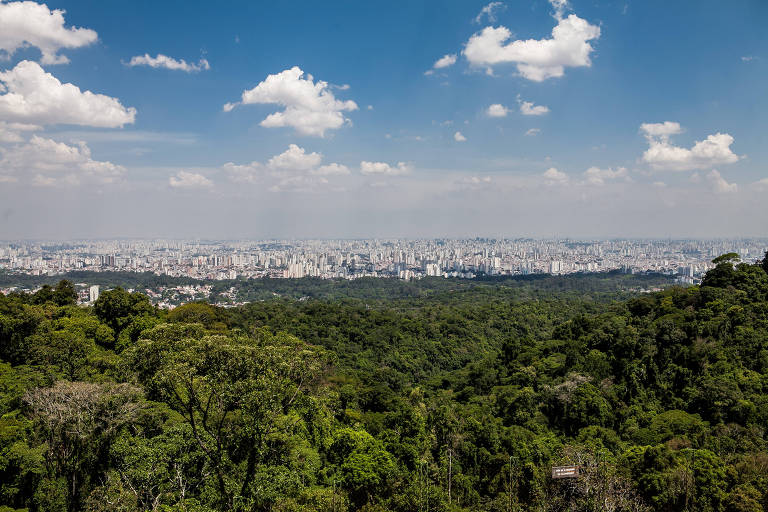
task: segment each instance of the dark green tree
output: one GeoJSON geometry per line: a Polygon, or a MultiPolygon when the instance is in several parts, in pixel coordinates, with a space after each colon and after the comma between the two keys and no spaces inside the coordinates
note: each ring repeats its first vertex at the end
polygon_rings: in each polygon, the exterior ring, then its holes
{"type": "Polygon", "coordinates": [[[53,291],[53,300],[57,305],[62,306],[75,305],[77,302],[78,294],[73,284],[67,280],[61,280],[56,286],[53,291]]]}
{"type": "Polygon", "coordinates": [[[112,290],[106,291],[100,295],[94,305],[94,312],[98,318],[113,330],[116,337],[138,317],[145,316],[155,316],[157,312],[150,302],[147,296],[136,292],[130,293],[119,287],[112,290]]]}

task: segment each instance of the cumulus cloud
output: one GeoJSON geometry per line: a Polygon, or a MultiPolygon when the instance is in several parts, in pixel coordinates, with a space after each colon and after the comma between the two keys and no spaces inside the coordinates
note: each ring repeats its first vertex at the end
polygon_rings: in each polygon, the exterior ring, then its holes
{"type": "Polygon", "coordinates": [[[663,123],[645,123],[641,125],[640,129],[645,135],[650,147],[643,153],[642,160],[656,170],[681,171],[710,168],[714,166],[734,163],[739,160],[739,156],[734,153],[730,147],[734,140],[732,136],[726,133],[718,133],[708,136],[704,141],[697,141],[691,149],[676,146],[670,143],[671,136],[682,132],[680,124],[668,121],[663,123]]]}
{"type": "Polygon", "coordinates": [[[449,67],[456,63],[457,59],[457,54],[446,54],[435,62],[433,66],[434,69],[440,69],[444,68],[449,67]]]}
{"type": "Polygon", "coordinates": [[[34,135],[27,143],[15,145],[9,148],[0,149],[0,170],[3,174],[24,177],[31,174],[36,174],[34,181],[38,184],[54,185],[63,184],[76,185],[82,182],[111,183],[119,181],[126,169],[109,161],[97,161],[92,158],[90,149],[84,141],[71,145],[34,135]]]}
{"type": "Polygon", "coordinates": [[[517,100],[519,104],[521,114],[528,116],[540,116],[549,113],[550,109],[546,106],[542,105],[536,105],[532,102],[522,100],[518,95],[517,100]]]}
{"type": "Polygon", "coordinates": [[[670,136],[682,133],[682,129],[679,123],[675,122],[666,121],[662,123],[642,123],[639,130],[647,136],[645,137],[658,138],[668,140],[670,136]]]}
{"type": "Polygon", "coordinates": [[[361,174],[366,175],[374,175],[397,176],[409,174],[411,171],[411,166],[404,162],[398,162],[396,166],[391,166],[390,164],[382,162],[376,162],[362,161],[360,165],[361,174]]]}
{"type": "Polygon", "coordinates": [[[525,136],[535,136],[541,133],[541,129],[537,128],[530,128],[525,132],[525,136]]]}
{"type": "Polygon", "coordinates": [[[594,50],[589,41],[598,39],[600,35],[600,28],[571,13],[567,18],[556,17],[558,22],[552,31],[552,37],[548,39],[511,40],[512,32],[504,26],[494,27],[490,26],[471,36],[462,52],[471,65],[491,70],[494,65],[508,63],[516,64],[518,71],[524,78],[534,81],[542,81],[551,78],[564,76],[565,67],[591,67],[590,53],[594,50]]]}
{"type": "Polygon", "coordinates": [[[478,24],[482,23],[484,18],[491,23],[496,22],[496,12],[497,12],[505,7],[503,3],[499,1],[495,1],[490,3],[483,7],[478,15],[474,18],[474,22],[478,24]]]}
{"type": "Polygon", "coordinates": [[[487,116],[492,117],[506,117],[509,111],[508,108],[501,104],[492,104],[487,108],[486,112],[487,116]]]}
{"type": "Polygon", "coordinates": [[[0,1],[0,57],[10,58],[17,50],[29,46],[38,48],[42,55],[41,61],[45,64],[63,64],[69,62],[66,56],[58,55],[59,49],[83,47],[94,43],[98,37],[96,32],[90,29],[73,27],[65,28],[64,10],[50,10],[45,4],[41,4],[31,1],[20,1],[10,2],[0,1]]]}
{"type": "Polygon", "coordinates": [[[341,175],[346,175],[350,174],[350,170],[345,166],[340,164],[334,163],[329,164],[321,166],[315,169],[310,170],[311,174],[322,176],[341,175]]]}
{"type": "Polygon", "coordinates": [[[302,148],[292,143],[286,151],[269,159],[267,167],[273,171],[278,172],[301,172],[308,171],[318,166],[322,160],[322,155],[316,152],[308,153],[302,148]]]}
{"type": "Polygon", "coordinates": [[[345,101],[337,100],[326,82],[318,80],[315,84],[313,77],[307,74],[304,79],[304,73],[299,67],[295,66],[276,74],[270,75],[255,87],[243,92],[240,103],[226,103],[223,108],[227,112],[232,110],[239,104],[277,104],[285,107],[283,111],[270,114],[259,124],[264,127],[293,127],[299,134],[323,137],[327,130],[338,129],[348,120],[342,112],[358,110],[358,105],[352,100],[345,101]]]}
{"type": "Polygon", "coordinates": [[[457,54],[446,54],[434,63],[431,69],[427,70],[424,74],[428,76],[434,74],[435,70],[449,67],[455,64],[457,60],[457,54]]]}
{"type": "Polygon", "coordinates": [[[222,166],[222,170],[229,176],[232,181],[242,183],[266,183],[271,191],[295,190],[308,191],[314,188],[329,184],[328,177],[346,175],[350,174],[350,170],[346,166],[336,163],[322,165],[323,155],[316,152],[307,153],[304,149],[292,143],[287,150],[280,154],[272,157],[264,164],[256,161],[243,165],[228,163],[222,166]]]}
{"type": "Polygon", "coordinates": [[[718,171],[713,169],[707,175],[707,180],[713,191],[718,194],[723,194],[734,193],[738,191],[738,186],[734,183],[728,183],[721,175],[718,171]]]}
{"type": "Polygon", "coordinates": [[[178,60],[160,53],[155,58],[146,53],[144,55],[134,56],[131,59],[126,65],[131,67],[140,66],[148,66],[154,68],[163,68],[171,70],[178,70],[190,73],[211,69],[209,63],[206,59],[202,58],[196,63],[189,63],[182,59],[178,60]]]}
{"type": "Polygon", "coordinates": [[[629,175],[627,169],[622,167],[615,170],[610,168],[606,169],[602,169],[597,167],[591,167],[582,174],[586,184],[598,186],[602,186],[608,181],[612,181],[620,179],[624,179],[625,181],[629,181],[629,175]]]}
{"type": "Polygon", "coordinates": [[[549,186],[561,185],[565,185],[570,181],[569,176],[565,173],[553,167],[546,170],[542,175],[544,179],[544,183],[549,186]]]}
{"type": "Polygon", "coordinates": [[[221,166],[222,171],[228,176],[230,180],[236,183],[250,183],[252,184],[261,182],[266,173],[266,168],[260,163],[255,161],[248,164],[236,164],[232,162],[228,162],[221,166]]]}
{"type": "Polygon", "coordinates": [[[464,142],[468,139],[460,132],[458,131],[456,132],[455,132],[453,137],[456,142],[464,142]]]}
{"type": "Polygon", "coordinates": [[[184,171],[179,171],[176,175],[169,178],[169,184],[172,188],[181,189],[208,189],[213,187],[213,182],[202,174],[184,171]]]}
{"type": "Polygon", "coordinates": [[[24,139],[20,132],[41,130],[42,126],[20,123],[8,123],[4,121],[0,121],[0,143],[9,143],[22,142],[24,139]]]}
{"type": "Polygon", "coordinates": [[[136,108],[123,106],[118,99],[89,91],[82,91],[76,86],[70,83],[63,84],[51,74],[44,71],[37,63],[30,61],[22,61],[11,70],[0,72],[0,81],[5,85],[5,94],[0,95],[0,117],[7,121],[39,125],[68,124],[102,127],[119,127],[135,122],[136,108]]]}

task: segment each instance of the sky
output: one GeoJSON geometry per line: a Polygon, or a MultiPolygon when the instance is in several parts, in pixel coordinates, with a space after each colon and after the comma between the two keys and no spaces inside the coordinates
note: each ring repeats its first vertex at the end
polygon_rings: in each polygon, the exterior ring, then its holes
{"type": "Polygon", "coordinates": [[[149,237],[205,239],[435,237],[707,238],[768,235],[768,1],[567,0],[334,2],[62,1],[0,1],[0,240],[149,237]]]}

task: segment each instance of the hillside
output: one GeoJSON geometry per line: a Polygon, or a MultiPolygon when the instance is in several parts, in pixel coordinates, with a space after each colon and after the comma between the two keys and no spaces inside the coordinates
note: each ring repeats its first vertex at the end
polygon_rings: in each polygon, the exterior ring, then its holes
{"type": "Polygon", "coordinates": [[[194,302],[168,312],[155,308],[146,296],[117,289],[103,293],[93,307],[75,306],[75,289],[66,280],[33,293],[0,297],[0,511],[357,511],[642,511],[768,511],[768,275],[764,264],[735,263],[735,255],[724,255],[699,286],[643,294],[632,292],[621,274],[590,279],[551,278],[515,283],[429,283],[393,290],[394,282],[333,285],[289,283],[281,296],[231,309],[194,302]],[[579,479],[552,480],[551,466],[579,464],[579,479]],[[298,286],[315,287],[313,293],[298,293],[298,286]]]}

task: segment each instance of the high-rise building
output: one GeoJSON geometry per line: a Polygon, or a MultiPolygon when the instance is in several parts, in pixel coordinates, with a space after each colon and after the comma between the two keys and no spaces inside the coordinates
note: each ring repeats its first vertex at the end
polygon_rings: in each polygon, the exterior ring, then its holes
{"type": "Polygon", "coordinates": [[[89,301],[92,303],[96,301],[99,297],[99,285],[94,285],[89,288],[89,301]]]}

